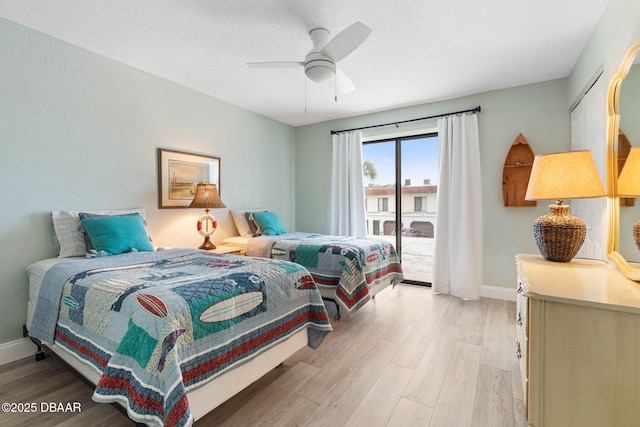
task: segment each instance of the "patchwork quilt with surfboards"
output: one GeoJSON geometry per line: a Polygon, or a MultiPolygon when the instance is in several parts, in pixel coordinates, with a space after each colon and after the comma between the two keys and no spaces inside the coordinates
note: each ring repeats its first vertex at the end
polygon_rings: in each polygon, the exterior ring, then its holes
{"type": "Polygon", "coordinates": [[[391,243],[379,238],[323,235],[313,233],[294,232],[273,236],[262,236],[251,238],[246,245],[246,255],[258,256],[295,262],[303,266],[311,273],[323,296],[334,301],[350,314],[355,312],[374,296],[379,291],[390,285],[395,285],[404,279],[401,263],[395,248],[391,243]]]}
{"type": "Polygon", "coordinates": [[[206,252],[183,249],[129,254],[57,263],[48,269],[43,278],[29,334],[45,343],[55,343],[78,355],[101,375],[93,397],[98,402],[121,402],[133,420],[152,425],[188,425],[192,423],[187,393],[248,360],[303,328],[308,328],[308,346],[315,349],[331,329],[330,321],[313,278],[305,268],[292,262],[222,255],[206,252]]]}

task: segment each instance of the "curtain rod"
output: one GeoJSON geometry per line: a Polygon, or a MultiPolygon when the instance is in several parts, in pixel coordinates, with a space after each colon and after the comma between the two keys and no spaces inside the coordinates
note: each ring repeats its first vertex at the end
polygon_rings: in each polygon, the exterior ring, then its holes
{"type": "Polygon", "coordinates": [[[331,129],[331,135],[335,134],[345,132],[381,127],[394,125],[396,126],[400,124],[430,119],[443,117],[451,115],[455,115],[460,114],[471,112],[477,113],[481,111],[481,107],[479,106],[472,109],[436,115],[401,121],[394,122],[383,124],[373,125],[355,128],[335,131],[331,129]]]}

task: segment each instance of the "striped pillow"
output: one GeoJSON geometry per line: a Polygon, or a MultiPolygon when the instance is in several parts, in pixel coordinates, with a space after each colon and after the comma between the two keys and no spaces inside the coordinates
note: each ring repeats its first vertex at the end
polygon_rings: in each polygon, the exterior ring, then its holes
{"type": "Polygon", "coordinates": [[[266,211],[266,209],[245,209],[243,210],[230,210],[230,213],[238,231],[238,234],[242,237],[254,237],[255,235],[250,226],[246,217],[246,212],[266,211]]]}

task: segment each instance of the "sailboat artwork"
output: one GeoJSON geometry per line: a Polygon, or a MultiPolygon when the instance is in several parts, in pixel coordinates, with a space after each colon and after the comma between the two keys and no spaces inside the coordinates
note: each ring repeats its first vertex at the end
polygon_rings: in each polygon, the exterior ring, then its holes
{"type": "Polygon", "coordinates": [[[220,158],[211,156],[159,149],[159,204],[160,208],[181,207],[187,207],[194,198],[198,184],[207,183],[216,184],[220,190],[220,158]]]}

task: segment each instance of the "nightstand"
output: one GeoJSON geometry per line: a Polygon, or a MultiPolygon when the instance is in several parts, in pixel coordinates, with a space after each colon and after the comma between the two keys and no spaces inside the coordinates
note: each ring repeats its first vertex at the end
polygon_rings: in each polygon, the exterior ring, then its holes
{"type": "Polygon", "coordinates": [[[244,255],[244,251],[241,247],[225,245],[217,245],[216,248],[211,250],[211,252],[223,254],[238,255],[244,255]]]}

